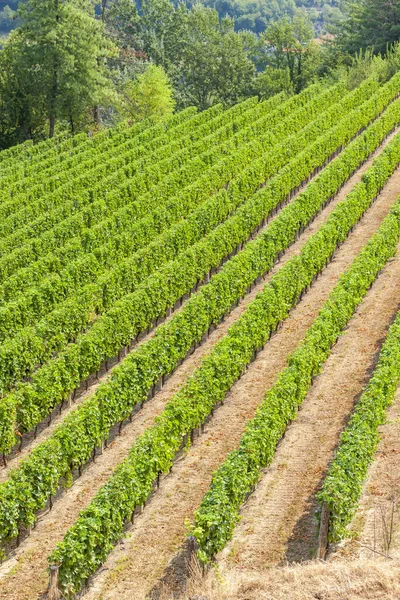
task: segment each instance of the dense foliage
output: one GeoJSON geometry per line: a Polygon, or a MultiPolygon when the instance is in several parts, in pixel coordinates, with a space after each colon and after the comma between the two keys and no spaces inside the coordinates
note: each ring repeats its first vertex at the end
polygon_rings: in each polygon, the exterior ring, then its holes
{"type": "Polygon", "coordinates": [[[400,37],[400,0],[393,0],[389,2],[386,0],[345,0],[344,4],[346,17],[337,29],[339,47],[352,53],[356,53],[361,49],[373,48],[377,52],[384,53],[389,45],[399,41],[400,37]]]}
{"type": "MultiPolygon", "coordinates": [[[[266,0],[262,1],[246,0],[204,0],[203,5],[215,9],[221,19],[228,16],[235,20],[235,30],[248,30],[261,34],[271,22],[287,16],[293,17],[299,8],[306,10],[317,31],[324,32],[334,18],[338,19],[341,15],[342,0],[266,0]]],[[[100,16],[110,12],[124,18],[124,22],[119,24],[119,28],[126,32],[137,23],[137,19],[132,19],[133,12],[132,5],[133,3],[139,11],[142,3],[132,0],[103,0],[97,3],[97,14],[100,16]]],[[[1,0],[0,5],[0,31],[7,32],[16,27],[16,11],[18,7],[19,0],[1,0]]],[[[184,3],[190,7],[195,3],[188,0],[184,3]]]]}
{"type": "MultiPolygon", "coordinates": [[[[220,101],[227,106],[253,95],[268,97],[279,92],[297,92],[314,81],[326,76],[336,79],[342,75],[344,66],[355,65],[368,74],[378,70],[382,81],[394,73],[382,72],[369,55],[357,54],[365,50],[383,54],[389,46],[399,40],[399,2],[334,0],[266,0],[262,2],[242,0],[205,0],[201,2],[162,0],[148,0],[136,3],[132,0],[21,0],[5,5],[0,13],[0,31],[17,25],[0,51],[0,149],[28,139],[37,140],[68,128],[72,133],[83,130],[97,130],[127,118],[136,121],[148,115],[163,116],[174,107],[181,109],[193,104],[202,110],[220,101]]],[[[394,68],[399,69],[399,54],[395,53],[394,68]]]]}

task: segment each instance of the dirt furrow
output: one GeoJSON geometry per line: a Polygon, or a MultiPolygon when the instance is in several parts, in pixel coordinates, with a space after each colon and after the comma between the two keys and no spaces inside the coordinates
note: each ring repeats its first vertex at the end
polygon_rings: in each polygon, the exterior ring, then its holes
{"type": "MultiPolygon", "coordinates": [[[[351,536],[355,538],[347,540],[332,556],[332,560],[351,557],[373,560],[384,560],[385,555],[400,560],[400,387],[394,401],[387,413],[387,422],[379,428],[381,439],[365,485],[358,509],[350,526],[351,536]]],[[[399,290],[400,278],[397,285],[399,290]]]]}
{"type": "MultiPolygon", "coordinates": [[[[47,579],[47,557],[66,531],[76,520],[80,511],[87,505],[115,467],[127,454],[136,437],[150,425],[171,397],[200,363],[202,359],[223,336],[249,303],[262,288],[265,283],[260,283],[211,335],[207,341],[195,351],[170,378],[161,391],[138,412],[132,423],[127,425],[107,450],[85,469],[82,476],[54,503],[53,510],[40,518],[36,528],[17,550],[14,555],[0,567],[0,598],[10,600],[32,600],[39,597],[46,587],[47,579]]],[[[298,318],[295,311],[284,328],[271,340],[266,349],[270,348],[268,355],[261,354],[238,385],[238,390],[235,394],[237,405],[229,400],[225,407],[232,406],[227,415],[223,407],[218,410],[211,425],[215,422],[222,432],[221,442],[232,442],[227,445],[223,443],[222,458],[237,443],[245,421],[251,417],[260,401],[265,387],[263,372],[274,354],[278,356],[276,366],[270,368],[273,376],[283,366],[286,355],[304,333],[303,320],[313,318],[313,306],[308,306],[308,294],[301,303],[302,312],[298,318]],[[235,414],[231,440],[224,418],[229,420],[231,409],[235,414]],[[241,400],[243,392],[253,400],[245,407],[241,400]],[[294,343],[290,341],[296,329],[300,328],[294,343]]],[[[353,246],[356,253],[388,211],[391,202],[380,199],[368,213],[361,224],[342,247],[335,262],[337,271],[333,276],[333,285],[343,268],[340,258],[349,244],[353,246]],[[365,220],[371,221],[370,226],[365,226],[365,220]],[[364,233],[358,234],[360,228],[364,233]]],[[[352,178],[337,197],[310,226],[274,268],[274,272],[293,255],[299,252],[305,241],[323,222],[336,204],[360,178],[370,164],[366,163],[352,178]]],[[[201,438],[191,451],[203,452],[209,475],[221,459],[220,452],[210,464],[208,453],[213,442],[206,436],[201,438]]],[[[178,532],[173,547],[166,544],[163,560],[157,571],[157,575],[182,540],[183,519],[181,510],[177,516],[178,532]]],[[[332,267],[328,267],[326,274],[317,281],[315,290],[322,289],[322,295],[317,302],[322,303],[326,296],[320,283],[329,281],[332,267]]],[[[174,507],[182,506],[189,517],[193,512],[186,510],[184,499],[180,503],[179,491],[175,490],[169,499],[174,507]]],[[[192,509],[199,501],[210,480],[202,476],[202,485],[197,485],[201,496],[196,496],[192,509]]],[[[162,487],[171,481],[173,477],[166,479],[162,487]]],[[[152,502],[143,517],[152,510],[152,502]]],[[[190,493],[187,498],[190,504],[190,493]]]]}
{"type": "MultiPolygon", "coordinates": [[[[192,517],[210,483],[212,473],[231,450],[237,446],[246,421],[253,416],[264,395],[266,389],[271,386],[280,370],[285,366],[287,356],[301,339],[341,274],[376,230],[389,211],[399,192],[400,173],[396,173],[375,204],[368,212],[338,252],[334,260],[295,309],[279,331],[266,346],[244,376],[232,389],[224,405],[218,409],[202,435],[188,451],[184,459],[177,462],[171,474],[162,481],[160,491],[155,494],[125,539],[120,542],[95,579],[92,587],[85,596],[90,600],[101,598],[105,600],[143,600],[161,576],[185,538],[185,521],[192,517]]],[[[290,250],[291,254],[299,250],[299,243],[290,250]]]]}

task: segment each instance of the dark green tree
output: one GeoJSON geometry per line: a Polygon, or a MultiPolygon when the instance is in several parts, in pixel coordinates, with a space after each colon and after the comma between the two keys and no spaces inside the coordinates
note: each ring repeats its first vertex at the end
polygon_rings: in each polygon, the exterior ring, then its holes
{"type": "Polygon", "coordinates": [[[179,3],[176,8],[169,0],[143,0],[140,13],[141,17],[140,24],[140,38],[142,42],[142,48],[147,57],[157,64],[161,66],[172,76],[176,74],[185,42],[187,27],[188,11],[183,3],[179,3]]]}
{"type": "Polygon", "coordinates": [[[116,45],[121,49],[139,47],[137,39],[140,19],[136,8],[136,4],[131,0],[102,0],[100,8],[101,10],[100,16],[101,20],[105,25],[107,33],[116,45]]]}
{"type": "Polygon", "coordinates": [[[345,20],[339,23],[336,29],[338,47],[343,50],[354,54],[361,49],[373,48],[375,52],[384,53],[388,46],[400,40],[400,0],[345,0],[345,20]]]}
{"type": "Polygon", "coordinates": [[[182,51],[180,65],[180,77],[178,83],[179,92],[184,103],[188,104],[192,103],[204,109],[216,102],[222,102],[226,104],[232,104],[249,94],[255,69],[246,51],[246,39],[234,31],[234,22],[228,18],[219,20],[217,11],[196,4],[188,15],[184,46],[182,51]]]}
{"type": "Polygon", "coordinates": [[[20,4],[18,12],[20,25],[11,36],[5,46],[3,58],[7,65],[7,77],[3,78],[0,96],[8,103],[11,96],[26,117],[16,119],[14,125],[17,130],[22,127],[25,133],[35,127],[37,119],[33,119],[33,114],[47,119],[49,137],[54,135],[57,119],[69,120],[73,131],[75,123],[80,121],[88,110],[112,94],[105,66],[105,57],[112,52],[112,44],[105,37],[103,24],[94,18],[94,6],[90,0],[24,0],[20,4]]]}
{"type": "Polygon", "coordinates": [[[35,136],[42,133],[47,117],[43,94],[35,74],[34,70],[27,68],[21,36],[13,33],[11,39],[0,52],[0,148],[2,149],[35,136]]]}
{"type": "MultiPolygon", "coordinates": [[[[282,83],[282,89],[287,89],[289,81],[291,88],[298,93],[304,86],[308,84],[315,74],[318,67],[319,53],[318,48],[313,41],[314,34],[312,25],[305,12],[298,11],[292,21],[285,18],[269,25],[263,37],[264,47],[265,72],[261,79],[270,80],[276,84],[282,83]]],[[[277,86],[274,91],[278,91],[277,86]]]]}

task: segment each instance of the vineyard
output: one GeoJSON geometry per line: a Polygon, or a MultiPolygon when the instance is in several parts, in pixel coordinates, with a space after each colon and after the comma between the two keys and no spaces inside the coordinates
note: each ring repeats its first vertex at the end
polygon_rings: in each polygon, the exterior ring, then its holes
{"type": "Polygon", "coordinates": [[[189,562],[196,560],[206,578],[215,562],[221,576],[316,558],[339,560],[343,550],[357,558],[362,550],[398,558],[400,525],[393,517],[389,546],[371,539],[374,489],[390,502],[398,471],[400,352],[400,72],[383,84],[372,76],[350,90],[345,83],[315,84],[292,96],[280,94],[262,102],[255,97],[226,109],[220,104],[202,112],[189,108],[161,121],[145,120],[134,126],[122,125],[96,134],[62,135],[34,145],[30,141],[0,153],[0,600],[73,599],[170,599],[185,590],[190,573],[189,562]]]}

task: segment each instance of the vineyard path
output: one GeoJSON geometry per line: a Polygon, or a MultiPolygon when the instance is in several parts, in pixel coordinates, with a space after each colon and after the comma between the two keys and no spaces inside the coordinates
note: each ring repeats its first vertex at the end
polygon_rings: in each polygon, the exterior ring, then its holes
{"type": "MultiPolygon", "coordinates": [[[[387,412],[387,422],[379,428],[381,439],[373,462],[370,468],[358,509],[350,526],[354,540],[349,540],[340,545],[339,549],[331,555],[333,560],[356,558],[383,561],[386,553],[392,558],[400,560],[400,449],[399,445],[400,435],[400,389],[399,387],[393,403],[387,412]],[[394,499],[397,506],[393,516],[392,540],[388,549],[384,523],[391,522],[392,505],[394,499]]],[[[388,530],[389,535],[391,529],[389,525],[388,530]]]]}
{"type": "MultiPolygon", "coordinates": [[[[287,562],[299,562],[315,557],[318,529],[316,492],[319,488],[331,459],[341,431],[345,425],[354,403],[365,386],[374,367],[380,345],[400,305],[398,292],[400,279],[400,258],[398,254],[387,265],[360,306],[350,324],[335,346],[321,373],[315,381],[300,410],[297,419],[289,426],[272,462],[242,510],[242,519],[235,532],[233,538],[221,554],[219,562],[223,573],[232,568],[261,570],[278,563],[287,562]]],[[[397,176],[396,195],[400,192],[400,175],[397,176]]],[[[388,189],[383,195],[391,194],[388,189]]]]}

